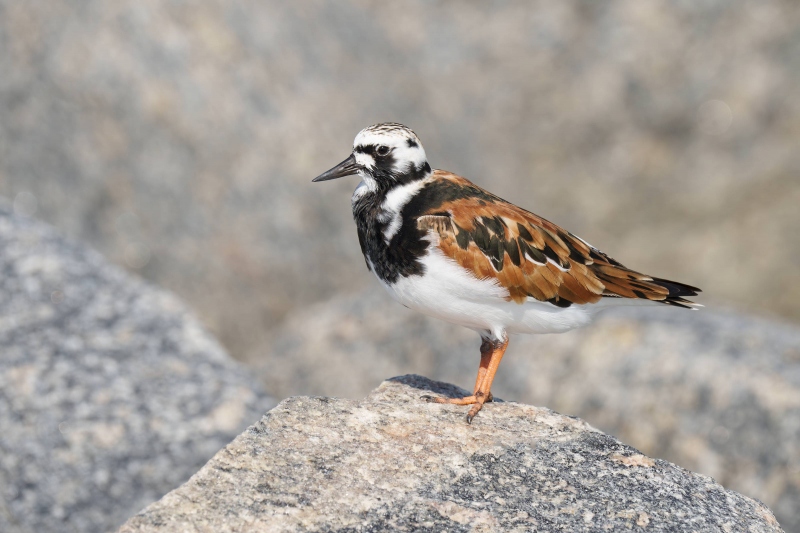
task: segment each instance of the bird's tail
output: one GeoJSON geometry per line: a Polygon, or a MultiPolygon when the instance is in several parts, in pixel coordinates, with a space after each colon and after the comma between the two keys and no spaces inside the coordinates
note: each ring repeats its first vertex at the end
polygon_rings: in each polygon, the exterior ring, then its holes
{"type": "Polygon", "coordinates": [[[662,300],[657,300],[658,302],[678,307],[690,309],[696,309],[703,306],[683,297],[697,296],[701,291],[701,289],[682,283],[654,277],[651,283],[661,286],[669,291],[668,295],[662,300]]]}

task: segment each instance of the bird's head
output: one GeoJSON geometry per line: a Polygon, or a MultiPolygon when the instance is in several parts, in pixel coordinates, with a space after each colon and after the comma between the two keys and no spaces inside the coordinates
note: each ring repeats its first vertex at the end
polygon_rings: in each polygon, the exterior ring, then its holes
{"type": "Polygon", "coordinates": [[[424,178],[432,172],[422,145],[415,133],[405,126],[397,123],[381,123],[366,128],[360,131],[354,140],[353,151],[349,157],[336,166],[315,178],[314,182],[330,180],[357,174],[368,188],[375,190],[388,190],[398,185],[424,178]]]}

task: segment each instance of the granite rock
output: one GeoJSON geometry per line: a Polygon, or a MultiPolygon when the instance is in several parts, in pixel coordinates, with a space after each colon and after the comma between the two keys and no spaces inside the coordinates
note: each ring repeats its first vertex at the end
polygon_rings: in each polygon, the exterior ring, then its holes
{"type": "MultiPolygon", "coordinates": [[[[558,335],[513,336],[496,378],[492,391],[505,399],[549,407],[581,418],[652,456],[662,458],[714,478],[726,486],[767,503],[788,531],[800,531],[800,327],[707,308],[694,312],[673,308],[639,308],[608,310],[590,327],[558,335]]],[[[387,375],[417,372],[467,387],[474,383],[479,359],[479,338],[474,332],[415,313],[392,301],[376,284],[370,292],[333,299],[294,315],[270,351],[263,353],[262,377],[270,390],[283,397],[296,393],[361,398],[387,375]]]]}
{"type": "Polygon", "coordinates": [[[462,395],[467,391],[415,375],[389,379],[362,401],[317,397],[295,397],[285,400],[227,446],[185,484],[127,521],[119,532],[347,531],[360,532],[397,531],[531,531],[600,532],[614,530],[733,532],[780,532],[780,527],[767,506],[722,487],[712,479],[647,456],[579,420],[547,409],[509,402],[489,403],[470,426],[464,422],[464,407],[432,404],[420,400],[421,394],[462,395]]]}
{"type": "Polygon", "coordinates": [[[274,403],[250,374],[233,361],[173,296],[147,285],[106,262],[96,253],[67,241],[40,222],[11,214],[4,202],[0,206],[0,436],[0,531],[7,533],[80,532],[85,533],[111,531],[136,511],[182,483],[214,454],[274,403]]]}

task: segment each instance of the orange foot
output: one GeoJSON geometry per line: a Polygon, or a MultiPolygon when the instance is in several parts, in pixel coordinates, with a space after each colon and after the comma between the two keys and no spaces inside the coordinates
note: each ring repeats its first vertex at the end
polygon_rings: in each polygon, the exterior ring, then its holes
{"type": "Polygon", "coordinates": [[[466,417],[467,423],[470,424],[475,416],[482,408],[484,403],[488,403],[494,401],[491,392],[487,396],[480,392],[477,392],[473,395],[460,398],[448,398],[436,397],[425,395],[420,398],[431,403],[461,405],[472,405],[472,406],[466,417]]]}
{"type": "Polygon", "coordinates": [[[476,382],[474,395],[460,398],[445,398],[429,396],[423,396],[422,399],[434,403],[472,406],[469,411],[466,418],[468,424],[471,424],[472,420],[482,408],[484,404],[493,400],[490,390],[496,372],[508,344],[508,339],[504,338],[500,341],[494,341],[484,338],[481,347],[481,361],[476,382]]]}

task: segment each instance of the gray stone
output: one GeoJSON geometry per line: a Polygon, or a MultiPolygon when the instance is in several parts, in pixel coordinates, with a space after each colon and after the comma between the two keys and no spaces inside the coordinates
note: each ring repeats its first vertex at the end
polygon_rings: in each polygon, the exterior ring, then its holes
{"type": "MultiPolygon", "coordinates": [[[[579,417],[654,457],[659,457],[717,479],[721,484],[767,503],[788,531],[800,531],[800,328],[708,308],[696,312],[665,308],[632,308],[609,311],[590,327],[558,335],[514,336],[500,367],[492,391],[506,399],[547,406],[579,417]]],[[[358,398],[369,392],[384,376],[418,372],[466,387],[473,385],[479,360],[479,338],[474,332],[409,311],[390,299],[376,282],[368,293],[336,298],[296,314],[285,326],[284,333],[269,352],[264,352],[263,378],[269,389],[282,397],[294,394],[330,395],[358,398]]]]}
{"type": "Polygon", "coordinates": [[[0,531],[5,533],[52,532],[101,532],[115,529],[125,518],[180,484],[260,414],[274,403],[247,371],[231,360],[175,298],[135,279],[103,260],[98,254],[64,240],[45,224],[11,214],[6,203],[0,204],[0,444],[0,531]]]}
{"type": "Polygon", "coordinates": [[[317,397],[293,397],[282,402],[220,452],[188,482],[127,521],[119,533],[149,532],[318,531],[380,532],[385,531],[509,531],[594,532],[634,530],[668,532],[782,532],[767,506],[724,488],[710,478],[645,455],[573,417],[564,416],[547,409],[509,402],[489,403],[470,426],[464,422],[465,407],[431,404],[420,400],[421,395],[431,393],[452,396],[468,394],[459,388],[412,375],[386,381],[362,401],[317,397]]]}

